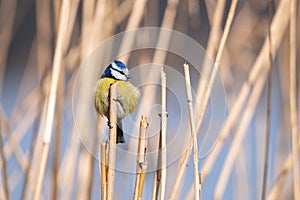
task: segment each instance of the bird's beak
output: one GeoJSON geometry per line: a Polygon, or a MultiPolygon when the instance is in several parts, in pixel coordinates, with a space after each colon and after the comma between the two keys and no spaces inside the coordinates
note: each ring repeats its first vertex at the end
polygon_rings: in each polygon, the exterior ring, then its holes
{"type": "Polygon", "coordinates": [[[133,78],[129,75],[126,75],[127,80],[128,79],[129,79],[133,78]]]}

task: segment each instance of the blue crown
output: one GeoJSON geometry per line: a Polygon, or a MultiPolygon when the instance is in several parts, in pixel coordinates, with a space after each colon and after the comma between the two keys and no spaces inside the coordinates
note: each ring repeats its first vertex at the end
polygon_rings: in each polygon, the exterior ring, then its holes
{"type": "Polygon", "coordinates": [[[100,78],[113,78],[112,73],[111,75],[111,70],[110,70],[112,67],[112,63],[114,63],[122,70],[128,69],[127,68],[126,66],[123,62],[119,61],[115,60],[115,61],[111,63],[108,65],[103,73],[100,78]]]}
{"type": "Polygon", "coordinates": [[[114,63],[119,67],[124,70],[125,69],[127,69],[126,65],[122,62],[120,61],[115,60],[114,63]]]}

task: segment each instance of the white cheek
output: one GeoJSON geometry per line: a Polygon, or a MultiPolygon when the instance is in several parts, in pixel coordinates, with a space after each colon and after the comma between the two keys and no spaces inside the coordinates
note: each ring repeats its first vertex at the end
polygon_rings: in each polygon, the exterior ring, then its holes
{"type": "Polygon", "coordinates": [[[114,69],[118,69],[118,67],[115,62],[112,62],[111,64],[114,69]]]}
{"type": "Polygon", "coordinates": [[[112,75],[117,79],[120,80],[124,80],[125,81],[126,80],[126,76],[121,74],[118,72],[114,70],[111,70],[112,75]]]}

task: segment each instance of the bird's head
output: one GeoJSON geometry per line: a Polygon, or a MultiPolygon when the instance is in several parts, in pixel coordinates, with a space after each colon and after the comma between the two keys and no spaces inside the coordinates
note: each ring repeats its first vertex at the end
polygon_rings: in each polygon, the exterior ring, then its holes
{"type": "Polygon", "coordinates": [[[101,77],[102,78],[112,78],[118,80],[128,81],[129,77],[130,79],[129,71],[125,64],[120,61],[114,61],[110,63],[111,64],[107,66],[104,72],[101,77]]]}

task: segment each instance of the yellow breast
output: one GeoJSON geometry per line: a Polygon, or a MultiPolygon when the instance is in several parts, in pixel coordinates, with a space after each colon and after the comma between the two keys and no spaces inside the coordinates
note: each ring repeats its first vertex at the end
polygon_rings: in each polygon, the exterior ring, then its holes
{"type": "Polygon", "coordinates": [[[138,94],[139,95],[138,91],[130,82],[126,81],[121,81],[110,78],[103,78],[98,80],[95,93],[94,100],[95,107],[98,113],[107,117],[108,117],[109,114],[108,93],[110,85],[115,82],[117,83],[117,92],[118,112],[118,118],[122,118],[128,115],[134,111],[137,105],[138,94]]]}

